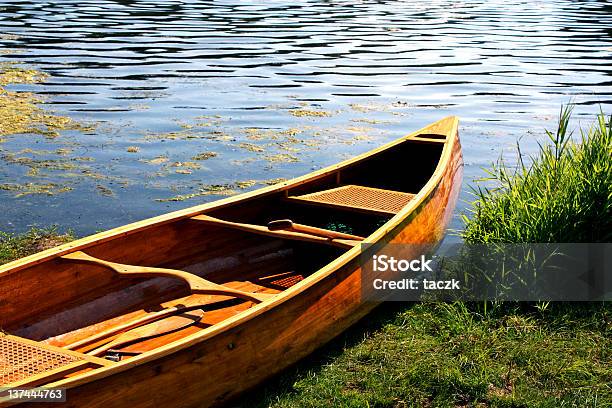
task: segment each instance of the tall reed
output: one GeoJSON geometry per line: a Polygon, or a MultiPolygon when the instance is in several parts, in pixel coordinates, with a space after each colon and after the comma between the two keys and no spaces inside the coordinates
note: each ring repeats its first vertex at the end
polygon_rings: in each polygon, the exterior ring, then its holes
{"type": "Polygon", "coordinates": [[[519,149],[518,168],[511,168],[501,158],[489,171],[485,181],[494,183],[494,187],[476,186],[473,191],[476,197],[471,210],[471,217],[464,216],[465,228],[462,234],[467,243],[562,242],[609,242],[612,238],[612,121],[601,112],[596,121],[587,131],[580,130],[580,141],[574,141],[569,127],[572,105],[561,108],[558,127],[555,133],[547,131],[551,144],[540,145],[538,154],[527,165],[523,160],[519,149]]]}

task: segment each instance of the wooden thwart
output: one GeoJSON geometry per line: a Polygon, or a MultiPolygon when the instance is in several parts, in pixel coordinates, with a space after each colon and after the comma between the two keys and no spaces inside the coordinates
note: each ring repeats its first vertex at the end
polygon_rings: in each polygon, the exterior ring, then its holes
{"type": "Polygon", "coordinates": [[[191,273],[183,271],[171,269],[141,266],[130,265],[106,261],[89,255],[81,251],[76,252],[64,255],[60,258],[75,262],[87,263],[105,267],[112,270],[121,276],[128,277],[167,277],[180,279],[187,283],[194,294],[205,294],[231,296],[258,303],[268,299],[271,295],[245,292],[227,287],[207,280],[191,273]]]}
{"type": "Polygon", "coordinates": [[[240,223],[223,220],[203,214],[196,216],[190,218],[193,220],[208,223],[208,224],[221,226],[245,231],[268,236],[304,241],[320,243],[325,243],[342,248],[349,249],[359,243],[359,241],[346,239],[331,239],[317,235],[314,235],[307,233],[288,231],[274,231],[260,225],[240,223]]]}

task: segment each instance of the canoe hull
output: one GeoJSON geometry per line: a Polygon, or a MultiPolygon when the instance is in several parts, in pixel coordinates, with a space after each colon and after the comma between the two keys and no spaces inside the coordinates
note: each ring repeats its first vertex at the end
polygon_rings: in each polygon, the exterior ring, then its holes
{"type": "MultiPolygon", "coordinates": [[[[211,337],[194,341],[178,350],[168,351],[164,356],[135,365],[125,366],[120,369],[96,373],[84,380],[66,381],[67,393],[66,407],[156,407],[160,406],[197,407],[222,405],[303,358],[340,334],[372,310],[377,304],[370,302],[362,302],[362,285],[359,255],[354,257],[308,286],[237,325],[233,325],[211,337]]],[[[453,212],[461,184],[462,168],[461,148],[456,134],[450,144],[450,157],[436,185],[417,207],[385,234],[384,241],[394,243],[435,243],[442,239],[453,212]]]]}

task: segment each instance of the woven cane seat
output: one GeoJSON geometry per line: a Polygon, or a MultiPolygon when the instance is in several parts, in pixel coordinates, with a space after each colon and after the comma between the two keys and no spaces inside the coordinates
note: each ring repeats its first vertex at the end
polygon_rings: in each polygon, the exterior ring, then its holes
{"type": "Polygon", "coordinates": [[[410,202],[415,194],[355,185],[347,185],[340,187],[298,196],[292,196],[288,197],[289,200],[302,202],[317,205],[321,205],[335,207],[345,209],[377,213],[385,215],[394,215],[410,202]]]}
{"type": "Polygon", "coordinates": [[[12,386],[43,383],[68,373],[82,369],[92,365],[107,365],[104,360],[30,340],[0,333],[0,387],[11,385],[12,386]]]}

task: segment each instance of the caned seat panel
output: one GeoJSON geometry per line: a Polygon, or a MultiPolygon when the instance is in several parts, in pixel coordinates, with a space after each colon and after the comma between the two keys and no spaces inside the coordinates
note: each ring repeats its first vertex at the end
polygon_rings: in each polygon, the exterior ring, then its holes
{"type": "Polygon", "coordinates": [[[394,215],[410,202],[415,194],[355,185],[348,185],[340,187],[331,189],[297,196],[291,196],[287,197],[288,200],[317,205],[327,206],[351,210],[377,213],[383,215],[394,215]]]}
{"type": "Polygon", "coordinates": [[[111,363],[105,360],[70,351],[10,335],[0,334],[0,386],[34,385],[47,382],[66,374],[92,366],[102,366],[111,363]]]}

